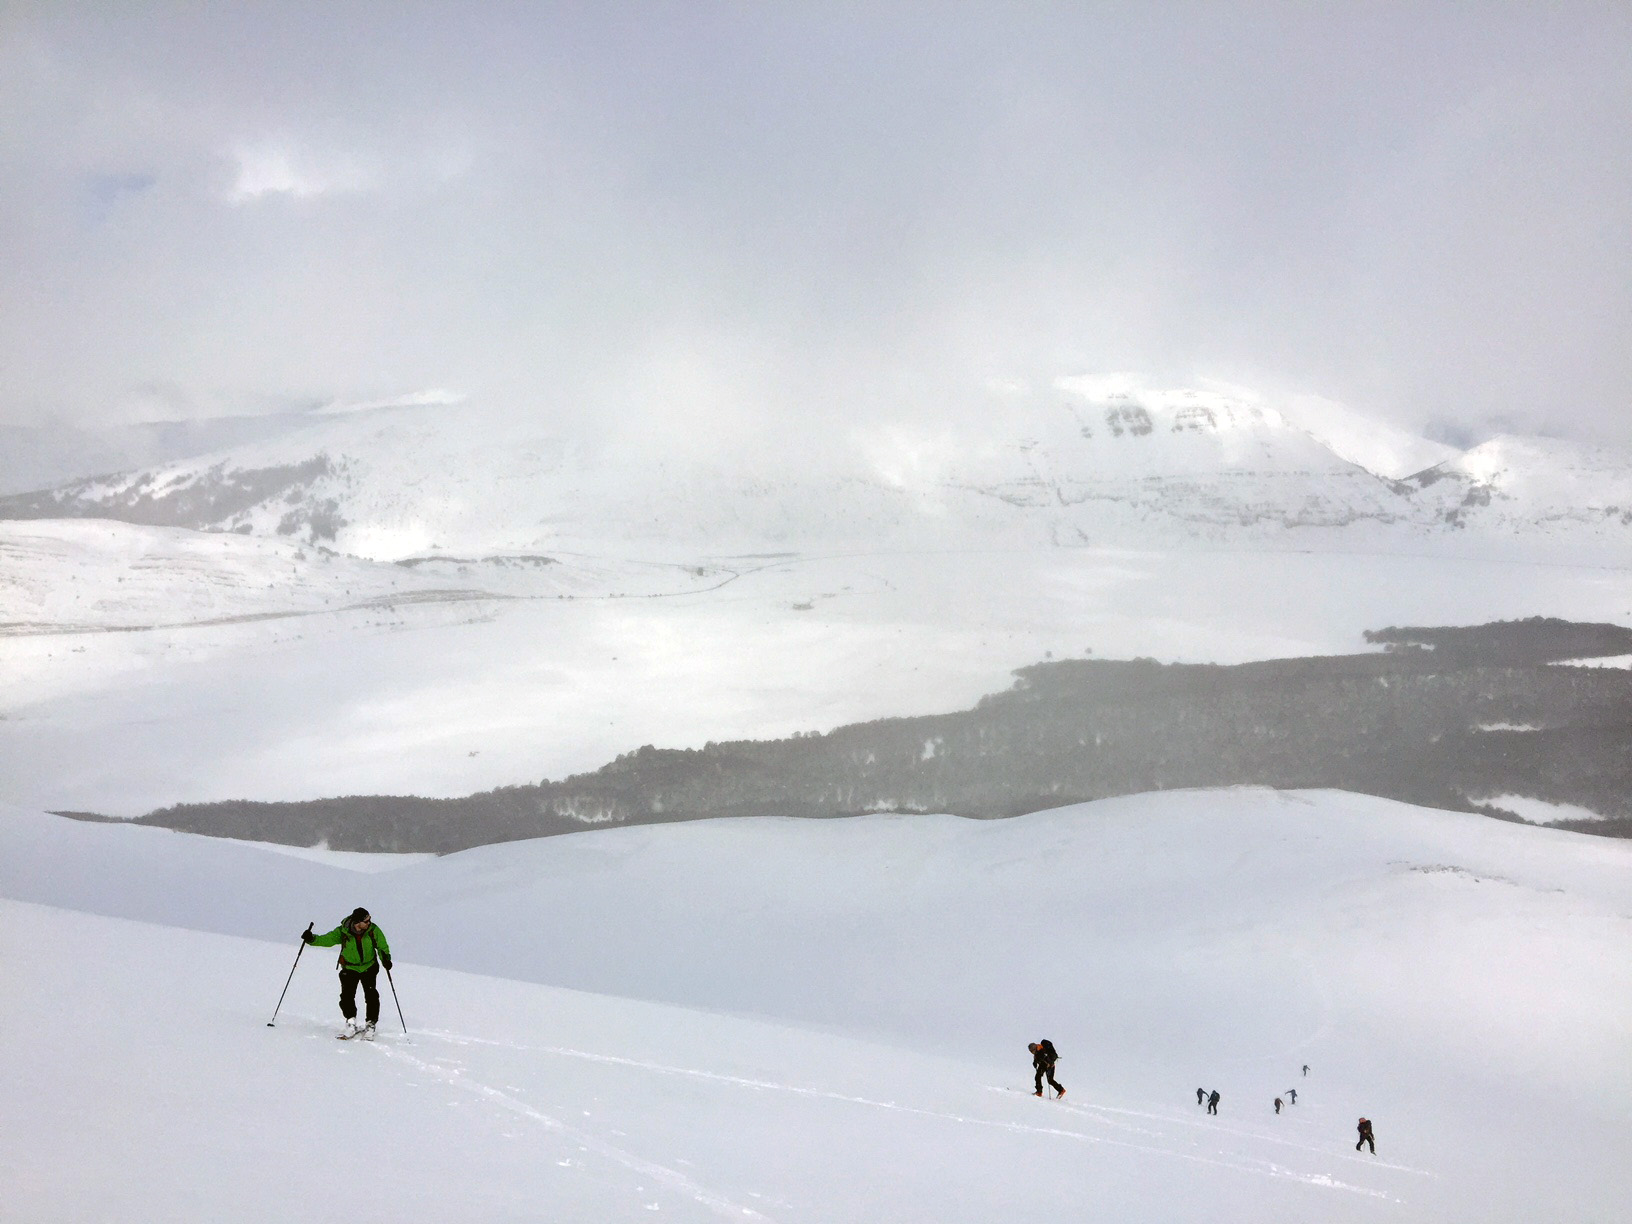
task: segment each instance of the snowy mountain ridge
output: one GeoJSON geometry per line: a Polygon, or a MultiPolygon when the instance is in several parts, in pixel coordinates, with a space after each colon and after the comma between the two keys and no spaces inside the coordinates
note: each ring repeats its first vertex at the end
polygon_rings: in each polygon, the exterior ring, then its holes
{"type": "Polygon", "coordinates": [[[1060,379],[1017,437],[996,426],[980,436],[879,425],[836,440],[826,453],[625,454],[564,439],[522,419],[441,401],[326,417],[295,431],[196,458],[0,499],[0,519],[102,517],[149,525],[292,539],[379,561],[430,555],[646,547],[694,555],[858,547],[1246,544],[1275,547],[1321,547],[1356,536],[1371,546],[1442,541],[1451,549],[1519,540],[1613,549],[1632,543],[1632,460],[1555,440],[1500,438],[1460,455],[1385,427],[1371,431],[1341,407],[1302,400],[1284,412],[1245,393],[1206,389],[1150,390],[1120,379],[1060,379]],[[1402,467],[1438,457],[1439,462],[1402,476],[1402,467]]]}

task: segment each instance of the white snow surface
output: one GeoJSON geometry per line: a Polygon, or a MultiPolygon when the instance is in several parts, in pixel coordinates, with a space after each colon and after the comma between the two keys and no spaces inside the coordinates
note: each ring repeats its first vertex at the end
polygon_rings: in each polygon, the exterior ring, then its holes
{"type": "Polygon", "coordinates": [[[1607,819],[1603,814],[1579,805],[1551,802],[1523,795],[1503,794],[1481,801],[1495,807],[1510,812],[1528,822],[1539,825],[1552,825],[1567,822],[1595,822],[1607,819]]]}
{"type": "Polygon", "coordinates": [[[1560,666],[1589,667],[1607,667],[1621,669],[1632,668],[1632,655],[1622,655],[1594,658],[1578,659],[1562,661],[1556,665],[1560,666]]]}
{"type": "Polygon", "coordinates": [[[133,525],[105,520],[0,521],[0,627],[10,633],[68,633],[105,629],[139,629],[225,621],[262,616],[296,615],[451,592],[412,570],[345,557],[286,540],[133,525]]]}
{"type": "Polygon", "coordinates": [[[1455,449],[1358,413],[1344,405],[1320,397],[1303,395],[1290,397],[1280,411],[1291,422],[1320,440],[1342,457],[1378,475],[1400,480],[1455,457],[1455,449]]]}
{"type": "Polygon", "coordinates": [[[1245,790],[1139,796],[993,822],[886,816],[823,823],[760,819],[610,830],[483,848],[372,875],[225,842],[133,826],[79,824],[15,808],[0,809],[0,1043],[1,1180],[8,1219],[27,1221],[547,1220],[1002,1221],[1619,1221],[1632,1188],[1632,960],[1632,845],[1339,794],[1245,790]],[[276,1027],[266,1026],[308,919],[327,927],[363,903],[391,937],[406,1039],[386,988],[379,1041],[336,1043],[333,960],[326,950],[303,952],[276,1027]],[[1033,1099],[1026,1042],[1047,1036],[1060,1048],[1064,1100],[1033,1099]],[[1379,1154],[1354,1152],[1355,1118],[1374,1120],[1379,1154]],[[1195,1105],[1198,1086],[1221,1092],[1218,1118],[1195,1105]]]}
{"type": "Polygon", "coordinates": [[[436,858],[434,853],[387,853],[332,850],[326,843],[313,846],[294,846],[277,843],[245,840],[241,843],[263,850],[348,869],[352,871],[368,874],[395,870],[436,858]]]}
{"type": "MultiPolygon", "coordinates": [[[[0,799],[32,807],[134,816],[176,802],[391,793],[454,795],[595,769],[638,746],[701,747],[709,741],[773,738],[875,718],[950,712],[1010,686],[1012,670],[1052,657],[1139,657],[1215,663],[1364,650],[1363,631],[1393,625],[1470,624],[1542,614],[1592,622],[1632,620],[1632,570],[1409,555],[1052,549],[1020,551],[879,552],[724,559],[692,566],[599,563],[583,557],[517,576],[514,596],[484,600],[390,597],[305,615],[116,632],[0,634],[0,799]],[[531,597],[525,583],[564,584],[531,597]]],[[[439,561],[435,584],[492,587],[503,577],[495,565],[439,561]]],[[[86,580],[84,603],[113,600],[120,584],[86,580]]],[[[137,622],[156,607],[106,603],[107,615],[137,622]]]]}
{"type": "Polygon", "coordinates": [[[0,520],[0,634],[11,636],[173,628],[339,612],[378,611],[416,603],[491,603],[508,598],[559,599],[643,597],[706,589],[732,577],[736,571],[717,566],[643,562],[575,556],[501,555],[478,558],[431,556],[387,564],[344,555],[288,539],[135,525],[109,520],[0,520]]]}

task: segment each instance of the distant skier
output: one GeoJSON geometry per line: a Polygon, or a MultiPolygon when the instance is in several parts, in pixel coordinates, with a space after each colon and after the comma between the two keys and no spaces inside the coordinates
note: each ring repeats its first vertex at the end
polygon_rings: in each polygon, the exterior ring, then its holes
{"type": "Polygon", "coordinates": [[[1274,1111],[1278,1116],[1282,1109],[1283,1103],[1281,1098],[1278,1097],[1274,1099],[1274,1111]]]}
{"type": "Polygon", "coordinates": [[[1375,1154],[1375,1146],[1372,1125],[1369,1119],[1362,1117],[1358,1121],[1358,1134],[1359,1138],[1355,1146],[1355,1151],[1360,1151],[1363,1145],[1369,1145],[1371,1154],[1375,1154]]]}
{"type": "Polygon", "coordinates": [[[1206,1093],[1204,1089],[1198,1087],[1196,1095],[1198,1106],[1204,1105],[1206,1093]]]}
{"type": "Polygon", "coordinates": [[[1058,1096],[1064,1097],[1065,1089],[1055,1080],[1053,1072],[1059,1057],[1051,1041],[1044,1039],[1038,1042],[1029,1044],[1028,1048],[1033,1055],[1035,1096],[1043,1096],[1043,1082],[1045,1078],[1058,1096]]]}
{"type": "Polygon", "coordinates": [[[1207,1101],[1207,1113],[1213,1115],[1218,1114],[1218,1105],[1220,1101],[1220,1095],[1217,1090],[1213,1090],[1209,1095],[1207,1101]]]}
{"type": "Polygon", "coordinates": [[[1309,1067],[1306,1063],[1302,1067],[1302,1075],[1306,1078],[1309,1072],[1309,1067]]]}
{"type": "Polygon", "coordinates": [[[317,946],[341,946],[338,958],[340,989],[340,1006],[345,1022],[339,1037],[346,1040],[359,1035],[368,1040],[373,1041],[380,1010],[380,999],[376,986],[379,967],[383,964],[388,972],[392,966],[389,946],[383,931],[374,925],[367,910],[358,906],[342,924],[326,934],[314,936],[309,930],[301,934],[305,943],[317,946]],[[366,1011],[366,1024],[358,1025],[355,997],[359,982],[363,988],[366,1011]]]}
{"type": "Polygon", "coordinates": [[[1296,1105],[1297,1093],[1296,1089],[1288,1089],[1287,1093],[1290,1100],[1290,1104],[1294,1106],[1296,1105]]]}

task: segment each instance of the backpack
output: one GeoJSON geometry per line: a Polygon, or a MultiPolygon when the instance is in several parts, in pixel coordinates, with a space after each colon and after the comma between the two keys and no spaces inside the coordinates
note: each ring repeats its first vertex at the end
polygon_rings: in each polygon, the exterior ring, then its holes
{"type": "Polygon", "coordinates": [[[1047,1039],[1043,1039],[1038,1043],[1040,1050],[1047,1060],[1051,1065],[1058,1061],[1059,1057],[1051,1041],[1047,1039]]]}

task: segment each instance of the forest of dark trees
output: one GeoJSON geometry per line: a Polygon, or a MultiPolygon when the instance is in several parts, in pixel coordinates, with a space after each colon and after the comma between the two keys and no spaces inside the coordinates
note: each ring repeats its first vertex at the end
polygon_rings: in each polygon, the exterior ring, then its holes
{"type": "Polygon", "coordinates": [[[1223,665],[1087,660],[1044,663],[1018,670],[1013,687],[956,713],[873,721],[779,740],[712,743],[696,751],[642,747],[591,773],[453,799],[365,796],[288,803],[236,802],[184,805],[153,812],[136,822],[209,835],[367,851],[453,851],[473,846],[607,826],[755,815],[831,818],[875,812],[939,812],[994,819],[1081,801],[1156,790],[1252,784],[1278,788],[1333,788],[1517,820],[1490,800],[1508,794],[1586,808],[1606,819],[1561,825],[1587,833],[1632,837],[1632,670],[1562,665],[1562,661],[1632,654],[1632,629],[1537,619],[1461,628],[1392,627],[1364,635],[1380,652],[1223,665]]]}

